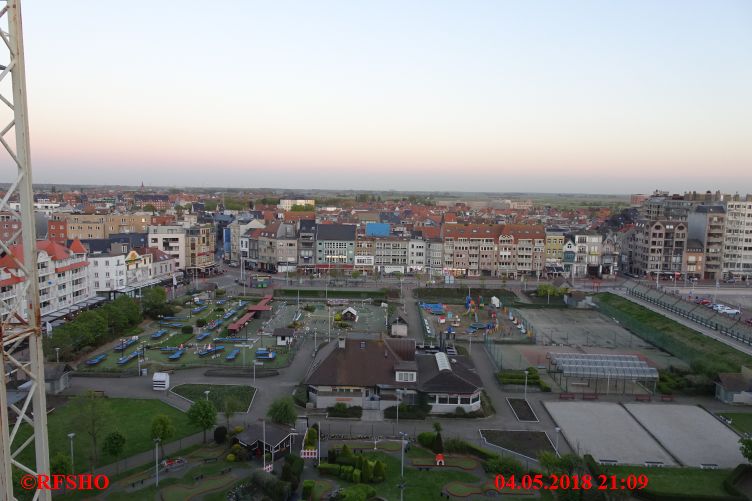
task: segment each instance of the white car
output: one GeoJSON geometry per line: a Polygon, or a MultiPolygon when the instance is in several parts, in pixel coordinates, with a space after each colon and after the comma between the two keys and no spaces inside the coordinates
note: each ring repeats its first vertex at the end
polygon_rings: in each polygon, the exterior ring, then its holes
{"type": "Polygon", "coordinates": [[[738,309],[730,308],[728,307],[726,308],[718,311],[722,313],[733,316],[738,315],[742,312],[738,309]]]}
{"type": "Polygon", "coordinates": [[[721,304],[714,304],[710,306],[712,307],[711,308],[716,311],[719,312],[724,309],[729,308],[725,305],[721,304]]]}

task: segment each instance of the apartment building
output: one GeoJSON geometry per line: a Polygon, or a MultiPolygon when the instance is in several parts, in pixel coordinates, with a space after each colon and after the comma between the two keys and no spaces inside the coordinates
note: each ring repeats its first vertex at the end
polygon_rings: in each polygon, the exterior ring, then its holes
{"type": "Polygon", "coordinates": [[[294,206],[302,206],[300,207],[309,206],[315,206],[315,199],[281,199],[277,207],[284,211],[291,211],[294,206]]]}
{"type": "Polygon", "coordinates": [[[546,234],[543,226],[535,225],[517,225],[512,224],[503,226],[498,237],[498,244],[496,254],[496,263],[495,267],[497,276],[516,278],[522,276],[542,276],[545,272],[545,250],[546,234]]]}
{"type": "Polygon", "coordinates": [[[589,232],[587,233],[576,233],[574,236],[574,241],[576,248],[576,256],[573,277],[600,277],[602,274],[602,236],[595,232],[589,232]]]}
{"type": "Polygon", "coordinates": [[[306,272],[312,271],[315,267],[316,259],[316,250],[315,246],[316,230],[316,223],[314,219],[298,220],[298,268],[306,272]]]}
{"type": "Polygon", "coordinates": [[[354,265],[356,233],[356,226],[345,224],[318,224],[316,228],[316,269],[328,269],[332,268],[341,269],[351,269],[354,265]]]}
{"type": "Polygon", "coordinates": [[[107,239],[111,234],[124,233],[146,233],[151,223],[151,214],[108,214],[104,215],[88,214],[53,214],[52,221],[65,221],[66,225],[58,230],[65,230],[65,240],[86,239],[107,239]]]}
{"type": "Polygon", "coordinates": [[[557,228],[545,228],[545,237],[546,239],[545,244],[546,254],[545,258],[547,264],[554,265],[561,264],[563,257],[563,249],[565,241],[565,236],[566,230],[557,228]]]}
{"type": "Polygon", "coordinates": [[[747,195],[745,199],[729,201],[726,206],[725,230],[723,236],[723,254],[724,260],[722,269],[724,277],[744,278],[746,280],[752,279],[752,195],[747,195]]]}
{"type": "Polygon", "coordinates": [[[214,225],[210,223],[192,225],[186,229],[186,271],[192,273],[204,273],[208,272],[215,267],[216,235],[214,225]]]}
{"type": "Polygon", "coordinates": [[[444,269],[445,273],[457,276],[489,276],[493,275],[497,259],[497,243],[501,229],[499,225],[455,224],[445,224],[442,228],[444,269]]]}
{"type": "MultiPolygon", "coordinates": [[[[92,305],[93,292],[90,286],[86,250],[80,241],[74,241],[69,247],[47,240],[37,241],[40,303],[43,323],[57,319],[56,312],[67,314],[92,305]]],[[[8,306],[18,294],[22,293],[22,284],[25,279],[16,263],[7,254],[0,259],[0,300],[4,303],[3,318],[7,316],[8,306]]],[[[22,243],[9,246],[12,253],[22,259],[23,251],[22,243]]],[[[23,316],[28,313],[24,309],[23,316]]]]}
{"type": "Polygon", "coordinates": [[[241,250],[241,237],[250,229],[265,228],[263,220],[243,218],[237,218],[226,227],[230,234],[230,243],[229,252],[225,254],[225,260],[232,262],[240,262],[243,258],[241,250]]]}
{"type": "Polygon", "coordinates": [[[152,206],[155,210],[160,211],[166,210],[172,207],[172,205],[167,194],[135,194],[133,200],[134,207],[141,209],[147,206],[152,206]]]}
{"type": "MultiPolygon", "coordinates": [[[[701,205],[694,208],[688,215],[687,230],[688,239],[699,241],[702,245],[704,252],[702,269],[703,274],[698,278],[714,280],[721,279],[724,271],[724,258],[726,215],[726,209],[721,203],[712,205],[701,205]]],[[[686,267],[682,272],[687,272],[686,267]]]]}
{"type": "Polygon", "coordinates": [[[186,255],[187,237],[186,228],[180,225],[167,225],[163,226],[149,226],[148,231],[149,247],[155,247],[175,259],[177,270],[186,270],[188,260],[186,255]]]}
{"type": "Polygon", "coordinates": [[[630,251],[631,255],[628,272],[641,275],[653,275],[657,273],[673,275],[682,272],[688,232],[686,222],[668,221],[647,221],[643,220],[637,222],[633,231],[629,244],[633,247],[630,251]]]}

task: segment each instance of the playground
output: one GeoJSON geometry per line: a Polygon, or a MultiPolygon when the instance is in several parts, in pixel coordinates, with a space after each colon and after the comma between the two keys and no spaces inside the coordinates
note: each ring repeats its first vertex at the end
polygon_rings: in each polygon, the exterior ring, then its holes
{"type": "Polygon", "coordinates": [[[484,335],[505,334],[524,335],[524,332],[520,333],[515,329],[510,328],[507,324],[501,303],[497,297],[485,298],[481,296],[466,296],[464,304],[450,304],[434,302],[417,302],[423,321],[423,330],[426,338],[436,338],[438,333],[446,333],[449,339],[478,339],[484,335]]]}
{"type": "MultiPolygon", "coordinates": [[[[276,338],[270,335],[273,329],[270,325],[288,326],[292,321],[293,310],[284,304],[270,303],[271,311],[256,311],[251,319],[246,318],[254,304],[246,299],[224,298],[209,303],[205,301],[192,303],[184,308],[173,317],[163,319],[153,328],[141,335],[122,339],[109,350],[90,357],[82,365],[86,370],[108,372],[133,371],[141,367],[155,370],[199,366],[250,366],[254,359],[264,362],[265,369],[286,366],[296,346],[277,346],[276,338]],[[227,328],[237,321],[244,322],[241,328],[231,332],[227,328]],[[187,333],[181,331],[186,326],[193,326],[193,332],[187,333]],[[202,321],[205,325],[198,327],[197,321],[202,321]]],[[[262,298],[263,306],[270,300],[262,298]]]]}
{"type": "MultiPolygon", "coordinates": [[[[327,336],[331,327],[331,335],[336,336],[344,333],[353,332],[379,333],[385,331],[385,317],[387,312],[386,308],[376,305],[370,300],[351,299],[333,301],[329,307],[326,302],[315,302],[301,303],[301,316],[300,320],[304,329],[308,329],[309,333],[315,330],[319,336],[327,336]],[[344,314],[350,307],[355,313],[344,314]]],[[[297,305],[286,305],[284,309],[297,311],[297,305]]]]}

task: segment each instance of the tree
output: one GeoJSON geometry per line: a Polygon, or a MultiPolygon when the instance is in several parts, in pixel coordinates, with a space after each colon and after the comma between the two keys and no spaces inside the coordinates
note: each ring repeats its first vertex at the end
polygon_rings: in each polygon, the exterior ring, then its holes
{"type": "Polygon", "coordinates": [[[238,402],[235,398],[227,397],[222,401],[222,411],[225,417],[227,430],[230,428],[230,419],[233,414],[241,410],[240,406],[238,402]]]}
{"type": "Polygon", "coordinates": [[[74,398],[72,404],[72,408],[76,410],[77,415],[74,421],[79,426],[78,430],[83,434],[89,437],[91,441],[90,456],[90,469],[93,471],[98,461],[98,454],[99,448],[98,443],[100,438],[113,421],[112,414],[103,397],[92,390],[88,390],[87,392],[74,398]]]}
{"type": "Polygon", "coordinates": [[[190,422],[195,425],[201,428],[203,432],[203,441],[206,442],[206,431],[216,424],[217,411],[213,404],[210,401],[201,399],[194,403],[189,409],[187,414],[190,422]]]}
{"type": "MultiPolygon", "coordinates": [[[[105,437],[102,449],[105,454],[109,455],[116,460],[122,454],[126,440],[124,436],[119,431],[113,431],[105,437]]],[[[58,472],[53,469],[52,471],[58,472]]],[[[118,474],[119,472],[119,466],[118,468],[118,474]]]]}
{"type": "Polygon", "coordinates": [[[746,458],[748,462],[752,463],[752,438],[741,438],[739,441],[741,453],[746,458]]]}
{"type": "MultiPolygon", "coordinates": [[[[68,475],[72,473],[72,469],[71,460],[69,456],[61,452],[57,452],[50,460],[50,470],[55,474],[64,475],[68,475]]],[[[64,486],[64,493],[66,488],[65,486],[66,482],[63,482],[64,486]]]]}
{"type": "Polygon", "coordinates": [[[161,315],[166,316],[172,315],[173,311],[171,306],[167,302],[167,297],[164,288],[160,287],[151,287],[144,290],[142,298],[142,305],[144,314],[152,318],[156,318],[161,315]]]}
{"type": "Polygon", "coordinates": [[[156,207],[152,204],[147,204],[143,206],[143,211],[147,212],[151,212],[153,214],[157,211],[156,207]]]}
{"type": "Polygon", "coordinates": [[[385,466],[383,462],[379,460],[377,460],[374,467],[373,480],[376,482],[381,482],[385,480],[386,476],[385,470],[385,466]]]}
{"type": "Polygon", "coordinates": [[[172,438],[175,433],[175,427],[168,415],[160,414],[153,418],[151,429],[151,439],[159,439],[159,441],[161,451],[160,455],[164,457],[164,446],[165,442],[172,438]]]}
{"type": "Polygon", "coordinates": [[[287,396],[276,399],[270,406],[267,415],[274,423],[289,425],[294,425],[297,418],[297,411],[296,413],[294,402],[291,397],[287,396]]]}

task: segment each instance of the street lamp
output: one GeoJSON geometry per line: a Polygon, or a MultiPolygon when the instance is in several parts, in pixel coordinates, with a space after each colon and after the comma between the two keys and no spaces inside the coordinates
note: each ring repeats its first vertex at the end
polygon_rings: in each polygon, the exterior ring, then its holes
{"type": "Polygon", "coordinates": [[[56,353],[56,363],[59,363],[59,353],[60,349],[59,347],[55,347],[56,353]]]}
{"type": "Polygon", "coordinates": [[[70,440],[71,463],[71,474],[74,474],[74,455],[73,440],[75,436],[75,432],[72,432],[67,435],[70,440]]]}
{"type": "Polygon", "coordinates": [[[528,375],[529,370],[525,370],[524,373],[525,377],[524,386],[524,399],[526,400],[527,387],[528,375]]]}
{"type": "Polygon", "coordinates": [[[405,439],[407,435],[406,433],[400,432],[401,456],[401,471],[400,494],[400,498],[402,501],[405,486],[404,481],[404,457],[405,443],[405,439]]]}
{"type": "Polygon", "coordinates": [[[204,392],[206,397],[206,401],[209,401],[209,396],[210,390],[205,390],[204,392]]]}
{"type": "Polygon", "coordinates": [[[396,392],[398,398],[397,399],[398,404],[397,402],[396,421],[396,425],[398,431],[399,425],[399,408],[401,404],[402,398],[402,389],[397,389],[396,392]]]}
{"type": "Polygon", "coordinates": [[[160,440],[159,438],[155,438],[154,440],[155,446],[155,467],[156,483],[157,488],[159,484],[159,457],[158,453],[160,440]]]}
{"type": "Polygon", "coordinates": [[[560,427],[555,427],[555,433],[556,431],[555,440],[555,451],[557,455],[559,454],[558,450],[559,442],[559,434],[561,430],[560,427]]]}

